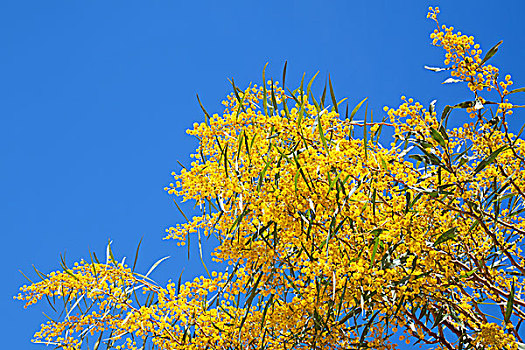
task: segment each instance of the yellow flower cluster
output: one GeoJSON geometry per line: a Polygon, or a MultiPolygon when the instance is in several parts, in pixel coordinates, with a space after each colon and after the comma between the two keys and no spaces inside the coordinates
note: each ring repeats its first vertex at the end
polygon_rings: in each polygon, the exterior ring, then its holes
{"type": "MultiPolygon", "coordinates": [[[[66,298],[66,318],[43,325],[35,340],[78,350],[89,332],[116,349],[136,349],[147,342],[160,349],[345,349],[349,348],[398,349],[394,336],[405,343],[418,342],[442,349],[452,349],[469,344],[478,348],[517,349],[520,323],[525,319],[525,300],[519,292],[525,289],[523,249],[525,233],[522,205],[525,195],[525,143],[507,130],[505,118],[513,107],[504,97],[511,80],[497,85],[497,69],[484,64],[479,48],[472,38],[453,32],[453,28],[439,27],[432,37],[434,44],[444,47],[453,75],[468,82],[476,102],[487,103],[477,94],[484,89],[503,89],[496,113],[504,119],[494,125],[484,119],[449,130],[431,106],[428,110],[415,100],[403,97],[399,108],[384,108],[387,115],[381,122],[374,122],[357,106],[349,119],[340,117],[335,96],[330,106],[302,87],[288,93],[274,81],[235,90],[223,103],[225,110],[193,125],[188,133],[200,141],[190,167],[179,172],[164,190],[187,201],[193,201],[200,212],[184,223],[166,229],[166,237],[183,245],[191,235],[216,236],[218,243],[211,256],[229,268],[224,274],[214,272],[181,285],[170,282],[165,288],[109,258],[106,264],[83,262],[70,270],[49,274],[43,281],[24,287],[18,297],[29,305],[41,299],[66,298]],[[490,321],[486,303],[501,305],[501,325],[490,321]],[[394,139],[387,149],[379,142],[382,127],[393,127],[394,139]],[[135,296],[139,290],[146,294],[146,299],[135,296]],[[353,137],[357,130],[363,131],[362,138],[353,137]]],[[[477,111],[475,104],[461,104],[448,109],[463,108],[477,111]]],[[[437,21],[438,8],[430,10],[429,17],[437,21]]]]}
{"type": "Polygon", "coordinates": [[[481,330],[478,334],[476,340],[478,343],[484,345],[486,349],[502,349],[508,347],[509,344],[513,344],[508,348],[513,349],[518,349],[517,345],[514,340],[513,337],[506,333],[505,333],[503,328],[494,323],[486,323],[481,325],[481,330]]]}
{"type": "Polygon", "coordinates": [[[437,17],[440,9],[430,7],[427,17],[433,19],[438,26],[430,36],[433,45],[442,47],[446,51],[445,56],[444,65],[451,68],[451,76],[456,77],[463,81],[467,82],[470,90],[474,92],[482,91],[485,87],[489,92],[496,85],[496,81],[499,69],[491,65],[485,65],[482,56],[482,51],[479,44],[475,44],[473,36],[468,36],[459,32],[454,33],[454,28],[439,24],[437,17]]]}

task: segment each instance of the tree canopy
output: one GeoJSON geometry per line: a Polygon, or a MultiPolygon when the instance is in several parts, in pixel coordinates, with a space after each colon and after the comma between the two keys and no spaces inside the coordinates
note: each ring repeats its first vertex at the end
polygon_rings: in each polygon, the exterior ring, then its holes
{"type": "Polygon", "coordinates": [[[436,110],[434,102],[427,107],[408,97],[397,108],[386,107],[378,118],[367,109],[366,99],[351,107],[337,100],[330,80],[317,99],[311,89],[315,77],[292,91],[285,84],[286,64],[281,83],[263,78],[262,84],[241,89],[234,85],[221,114],[209,115],[203,107],[205,120],[187,131],[200,141],[190,168],[182,168],[165,190],[170,194],[195,203],[201,213],[167,230],[167,237],[182,245],[192,238],[217,237],[213,258],[228,267],[223,272],[207,271],[206,275],[184,283],[180,281],[161,286],[133,267],[116,260],[108,244],[106,261],[101,262],[94,255],[70,268],[63,263],[60,271],[41,276],[42,281],[23,287],[17,298],[29,305],[46,298],[56,313],[35,335],[34,341],[69,349],[91,348],[232,349],[398,349],[400,341],[440,349],[525,349],[520,328],[525,317],[523,291],[525,284],[524,239],[525,141],[508,129],[507,121],[519,107],[510,101],[513,93],[524,92],[524,88],[513,90],[511,76],[500,77],[500,69],[488,63],[498,50],[500,42],[484,54],[473,38],[437,22],[438,9],[430,8],[428,17],[438,25],[431,35],[432,44],[444,48],[444,67],[425,67],[431,71],[451,73],[446,83],[463,83],[473,95],[471,99],[436,110]],[[459,126],[448,120],[453,113],[466,113],[472,121],[459,126]],[[392,137],[380,136],[389,127],[392,137]]]}

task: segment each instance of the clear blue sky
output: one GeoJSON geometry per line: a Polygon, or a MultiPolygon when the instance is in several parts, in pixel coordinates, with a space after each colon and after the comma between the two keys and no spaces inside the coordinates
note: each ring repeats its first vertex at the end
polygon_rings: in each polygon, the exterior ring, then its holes
{"type": "Polygon", "coordinates": [[[3,277],[0,302],[3,315],[0,320],[3,349],[42,349],[28,341],[44,317],[39,306],[26,310],[11,298],[25,281],[18,269],[33,277],[32,263],[45,273],[59,268],[59,254],[66,252],[68,263],[88,256],[88,249],[103,255],[108,238],[112,239],[117,256],[132,259],[139,239],[144,237],[138,268],[145,270],[160,257],[172,255],[153,276],[162,282],[177,275],[185,267],[184,279],[202,272],[198,260],[186,261],[186,250],[162,239],[165,227],[184,220],[162,188],[171,180],[170,171],[179,169],[176,162],[188,163],[190,153],[197,145],[183,131],[203,118],[195,97],[197,92],[210,112],[221,112],[220,102],[230,90],[227,78],[234,77],[239,87],[259,81],[264,64],[269,61],[268,74],[280,80],[284,60],[288,61],[287,85],[297,85],[303,72],[310,76],[320,71],[318,92],[327,73],[331,74],[337,96],[349,98],[352,106],[366,96],[377,113],[383,105],[397,106],[401,95],[413,96],[425,105],[436,97],[440,108],[468,97],[463,87],[439,85],[447,77],[424,70],[423,65],[440,65],[443,53],[429,44],[429,34],[434,26],[425,16],[429,5],[440,5],[442,21],[476,37],[485,51],[501,39],[505,41],[493,62],[500,65],[503,73],[512,72],[516,87],[525,86],[525,31],[523,25],[524,1],[349,1],[122,1],[3,0],[0,4],[0,123],[0,228],[2,236],[1,273],[3,277]]]}

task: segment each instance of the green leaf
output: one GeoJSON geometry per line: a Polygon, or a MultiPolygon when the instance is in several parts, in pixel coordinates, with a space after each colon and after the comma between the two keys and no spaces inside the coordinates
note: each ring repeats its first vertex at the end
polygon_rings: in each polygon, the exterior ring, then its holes
{"type": "Polygon", "coordinates": [[[515,289],[514,280],[513,280],[510,292],[509,297],[507,301],[505,313],[505,323],[508,323],[512,314],[513,309],[514,297],[515,293],[515,289]]]}
{"type": "Polygon", "coordinates": [[[285,84],[286,73],[287,67],[287,62],[286,60],[284,66],[283,70],[282,81],[282,86],[284,90],[285,84]]]}
{"type": "Polygon", "coordinates": [[[507,147],[506,145],[501,147],[495,151],[486,158],[480,162],[474,171],[474,175],[478,173],[495,160],[500,153],[508,149],[508,145],[507,147]]]}
{"type": "Polygon", "coordinates": [[[178,209],[179,211],[183,216],[186,220],[188,223],[189,221],[189,219],[188,218],[177,203],[175,199],[173,199],[173,201],[178,209]]]}
{"type": "Polygon", "coordinates": [[[374,241],[373,252],[372,250],[371,261],[371,266],[374,266],[375,259],[377,251],[379,244],[379,237],[382,230],[380,228],[379,230],[376,234],[374,241]]]}
{"type": "Polygon", "coordinates": [[[185,344],[185,340],[189,331],[189,327],[190,329],[189,325],[187,325],[184,330],[183,336],[181,340],[182,344],[185,344]]]}
{"type": "Polygon", "coordinates": [[[510,94],[520,92],[525,92],[525,87],[522,88],[514,89],[508,92],[508,94],[510,94]]]}
{"type": "Polygon", "coordinates": [[[360,311],[361,313],[361,308],[358,307],[353,309],[344,316],[338,323],[339,325],[343,325],[346,321],[352,317],[356,316],[360,311]]]}
{"type": "Polygon", "coordinates": [[[20,270],[17,270],[32,284],[34,284],[34,282],[30,279],[20,270]]]}
{"type": "Polygon", "coordinates": [[[298,192],[298,180],[300,173],[301,172],[297,171],[294,177],[294,183],[295,191],[298,192]]]}
{"type": "Polygon", "coordinates": [[[375,217],[376,207],[376,195],[377,191],[376,188],[374,188],[372,194],[371,200],[373,207],[373,214],[375,217]]]}
{"type": "Polygon", "coordinates": [[[312,78],[308,84],[307,86],[307,90],[306,93],[309,94],[311,90],[311,87],[316,77],[319,73],[319,71],[317,71],[317,72],[312,78]]]}
{"type": "Polygon", "coordinates": [[[245,206],[245,207],[242,213],[238,216],[236,218],[228,231],[231,232],[238,226],[246,215],[250,210],[248,206],[245,206]]]}
{"type": "Polygon", "coordinates": [[[310,95],[313,103],[314,103],[315,106],[318,114],[319,113],[321,112],[321,108],[319,104],[317,102],[312,92],[310,90],[310,95]]]}
{"type": "Polygon", "coordinates": [[[468,159],[467,157],[462,157],[459,162],[457,166],[457,168],[459,168],[466,163],[467,163],[468,159]]]}
{"type": "Polygon", "coordinates": [[[447,127],[448,119],[453,108],[453,106],[446,105],[443,111],[441,116],[440,125],[444,125],[445,129],[447,127]]]}
{"type": "Polygon", "coordinates": [[[272,78],[271,83],[271,93],[272,103],[274,111],[277,115],[279,114],[278,111],[277,101],[276,100],[274,88],[274,83],[272,78]]]}
{"type": "Polygon", "coordinates": [[[365,113],[363,125],[363,139],[364,151],[365,161],[367,158],[367,147],[368,143],[367,136],[367,119],[368,101],[365,108],[365,113]]]}
{"type": "Polygon", "coordinates": [[[239,336],[241,335],[240,333],[242,332],[242,328],[250,312],[250,308],[254,298],[256,296],[257,292],[257,288],[260,281],[263,275],[263,273],[261,272],[251,291],[250,295],[246,301],[244,307],[246,310],[244,315],[238,328],[239,330],[239,336]]]}
{"type": "Polygon", "coordinates": [[[469,108],[474,106],[475,102],[473,101],[466,101],[459,103],[453,106],[452,108],[469,108]]]}
{"type": "Polygon", "coordinates": [[[243,142],[243,140],[245,136],[245,131],[242,131],[244,132],[240,134],[238,141],[238,147],[237,152],[236,159],[238,162],[239,156],[240,158],[241,149],[243,142]]]}
{"type": "Polygon", "coordinates": [[[405,213],[409,213],[408,212],[410,208],[411,195],[409,191],[406,191],[405,194],[406,200],[405,213]]]}
{"type": "Polygon", "coordinates": [[[262,76],[263,80],[262,84],[263,88],[263,109],[266,117],[267,115],[268,117],[267,104],[267,92],[266,87],[265,72],[268,62],[264,65],[262,76]]]}
{"type": "Polygon", "coordinates": [[[382,168],[387,172],[389,171],[388,166],[385,160],[379,155],[378,154],[382,168]]]}
{"type": "Polygon", "coordinates": [[[430,161],[427,157],[420,155],[416,154],[414,155],[409,155],[409,158],[416,160],[418,162],[430,163],[430,161]]]}
{"type": "Polygon", "coordinates": [[[429,106],[429,109],[428,110],[430,114],[433,114],[435,111],[435,105],[437,101],[438,100],[435,100],[431,101],[431,102],[429,106]]]}
{"type": "Polygon", "coordinates": [[[336,177],[333,181],[330,181],[330,185],[328,190],[327,193],[328,194],[337,182],[338,181],[340,176],[342,173],[343,172],[339,172],[336,177]]]}
{"type": "MultiPolygon", "coordinates": [[[[61,254],[61,264],[64,271],[75,279],[75,280],[79,281],[79,279],[76,275],[72,273],[66,265],[66,263],[64,258],[61,254]]],[[[36,268],[33,266],[35,269],[36,272],[36,268]]]]}
{"type": "Polygon", "coordinates": [[[467,272],[468,273],[462,274],[458,277],[461,279],[464,279],[469,277],[475,273],[476,273],[478,269],[476,268],[472,270],[467,272]]]}
{"type": "Polygon", "coordinates": [[[330,75],[328,76],[330,92],[333,105],[333,107],[337,114],[338,112],[339,114],[338,110],[338,106],[337,102],[333,88],[331,81],[330,75]]]}
{"type": "Polygon", "coordinates": [[[270,156],[267,161],[265,166],[259,175],[259,179],[257,187],[257,190],[260,190],[261,186],[262,186],[263,180],[267,170],[268,170],[271,160],[270,156]]]}
{"type": "MultiPolygon", "coordinates": [[[[427,151],[425,148],[418,144],[415,145],[424,153],[430,164],[444,167],[443,166],[439,158],[435,155],[427,151]]],[[[408,157],[412,158],[414,157],[410,156],[408,157]]]]}
{"type": "Polygon", "coordinates": [[[508,216],[511,217],[515,216],[524,212],[525,212],[525,208],[521,209],[520,210],[511,212],[508,216]]]}
{"type": "Polygon", "coordinates": [[[365,326],[359,340],[360,347],[362,345],[366,345],[364,342],[365,339],[367,334],[368,334],[371,324],[372,326],[373,321],[375,318],[379,313],[379,311],[376,311],[372,316],[365,326]]]}
{"type": "Polygon", "coordinates": [[[444,242],[455,238],[456,236],[456,232],[457,228],[455,227],[454,227],[450,229],[441,234],[438,238],[434,243],[434,246],[436,246],[444,242]]]}
{"type": "Polygon", "coordinates": [[[179,276],[177,287],[177,295],[179,294],[180,290],[182,275],[184,271],[184,268],[183,268],[179,276]]]}
{"type": "Polygon", "coordinates": [[[434,323],[432,327],[433,328],[439,325],[443,320],[446,315],[444,308],[440,308],[440,309],[437,316],[434,316],[434,323]]]}
{"type": "MultiPolygon", "coordinates": [[[[251,165],[251,159],[250,148],[248,142],[248,138],[246,134],[246,130],[244,130],[244,140],[246,151],[251,165]]],[[[251,144],[253,145],[253,141],[254,141],[256,135],[254,135],[254,139],[253,137],[251,144]]]]}
{"type": "MultiPolygon", "coordinates": [[[[294,158],[299,175],[300,174],[304,181],[310,191],[312,190],[309,183],[308,179],[307,179],[305,174],[300,163],[296,155],[294,153],[294,158]]],[[[296,189],[297,191],[297,187],[296,185],[296,189]]]]}
{"type": "Polygon", "coordinates": [[[138,255],[140,247],[142,240],[143,236],[140,240],[138,245],[137,248],[134,261],[133,265],[132,272],[135,270],[136,264],[138,257],[138,255]]]}
{"type": "Polygon", "coordinates": [[[327,145],[327,141],[325,137],[323,128],[322,127],[321,119],[322,118],[318,117],[318,131],[323,145],[327,152],[329,150],[327,145]]]}
{"type": "Polygon", "coordinates": [[[355,115],[358,111],[362,105],[367,99],[367,97],[365,98],[354,108],[350,114],[350,121],[352,121],[355,115]]]}
{"type": "Polygon", "coordinates": [[[227,154],[228,146],[226,143],[224,150],[224,165],[226,178],[229,178],[228,167],[228,161],[227,154]]]}
{"type": "MultiPolygon", "coordinates": [[[[234,90],[234,93],[239,104],[239,109],[242,109],[245,113],[244,102],[244,95],[242,99],[241,100],[239,93],[240,89],[236,87],[234,83],[234,79],[232,77],[231,83],[234,90]]],[[[237,116],[239,113],[238,111],[237,116]]]]}
{"type": "Polygon", "coordinates": [[[321,98],[320,102],[322,107],[323,108],[324,108],[325,98],[326,98],[327,84],[327,79],[325,79],[325,83],[323,92],[321,98]]]}
{"type": "Polygon", "coordinates": [[[446,131],[446,130],[443,125],[440,125],[439,127],[439,131],[444,139],[444,140],[448,141],[449,137],[448,139],[448,135],[446,131]]]}
{"type": "Polygon", "coordinates": [[[179,163],[181,162],[177,160],[177,163],[182,167],[180,168],[187,169],[182,163],[179,163]]]}
{"type": "Polygon", "coordinates": [[[347,100],[347,98],[344,98],[338,102],[337,105],[338,106],[342,104],[343,102],[347,100]]]}
{"type": "Polygon", "coordinates": [[[440,133],[432,127],[430,127],[431,136],[434,140],[438,142],[438,143],[441,147],[446,148],[446,144],[444,139],[440,133]]]}
{"type": "Polygon", "coordinates": [[[209,125],[210,115],[208,113],[205,109],[202,103],[201,102],[199,97],[197,93],[196,95],[197,99],[201,108],[205,115],[205,120],[207,125],[209,125]]]}
{"type": "Polygon", "coordinates": [[[480,64],[481,67],[487,60],[488,60],[495,55],[498,50],[499,46],[502,44],[502,40],[501,40],[487,52],[482,61],[480,64]]]}
{"type": "Polygon", "coordinates": [[[444,107],[441,117],[441,120],[445,120],[450,114],[453,107],[449,105],[448,105],[444,107]]]}
{"type": "Polygon", "coordinates": [[[261,323],[260,329],[262,330],[263,329],[266,316],[268,309],[272,302],[272,300],[274,296],[274,294],[270,294],[270,296],[267,302],[263,311],[261,322],[261,323]]]}

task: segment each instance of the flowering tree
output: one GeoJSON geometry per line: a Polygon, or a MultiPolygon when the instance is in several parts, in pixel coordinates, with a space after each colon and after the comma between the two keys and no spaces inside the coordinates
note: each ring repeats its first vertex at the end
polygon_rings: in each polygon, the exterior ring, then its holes
{"type": "Polygon", "coordinates": [[[428,16],[438,24],[431,36],[433,44],[445,50],[444,68],[426,68],[451,73],[446,82],[464,82],[472,93],[472,100],[447,106],[439,114],[432,103],[428,109],[406,97],[398,108],[385,107],[383,120],[374,122],[362,102],[344,114],[330,84],[317,101],[311,91],[312,81],[292,91],[285,88],[285,74],[281,84],[270,81],[241,90],[234,85],[221,116],[205,114],[205,121],[187,132],[200,140],[190,168],[173,174],[176,182],[165,188],[169,193],[195,202],[202,213],[167,231],[167,236],[184,245],[191,235],[215,236],[218,242],[212,258],[229,266],[225,272],[212,272],[193,281],[162,286],[115,259],[109,245],[105,263],[92,259],[44,276],[40,282],[23,287],[19,299],[30,305],[45,297],[58,315],[42,326],[34,341],[68,349],[99,348],[133,349],[149,347],[163,349],[398,349],[398,342],[429,344],[436,349],[525,349],[519,327],[525,319],[523,291],[525,284],[524,240],[525,142],[508,130],[507,120],[518,106],[509,102],[510,95],[525,89],[511,90],[511,76],[500,79],[499,69],[487,63],[499,47],[499,43],[484,55],[475,40],[437,22],[438,9],[430,9],[428,16]],[[466,110],[473,121],[457,128],[447,129],[450,114],[466,110]],[[381,129],[392,128],[393,136],[388,148],[380,144],[381,129]]]}

